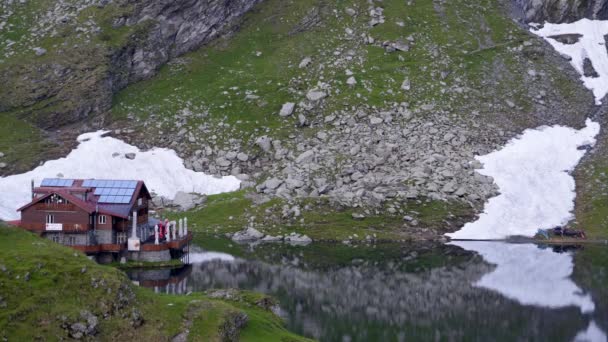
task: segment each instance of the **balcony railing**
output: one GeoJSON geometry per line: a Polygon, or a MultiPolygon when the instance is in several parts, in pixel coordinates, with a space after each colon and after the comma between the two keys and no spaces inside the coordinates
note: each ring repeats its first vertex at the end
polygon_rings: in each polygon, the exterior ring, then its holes
{"type": "Polygon", "coordinates": [[[77,209],[75,205],[71,203],[38,203],[34,206],[36,210],[51,211],[76,211],[77,209]]]}
{"type": "MultiPolygon", "coordinates": [[[[132,228],[132,222],[130,221],[123,221],[115,224],[114,226],[116,229],[124,231],[132,228]]],[[[137,218],[138,224],[148,223],[148,215],[141,215],[143,216],[138,216],[138,220],[137,218]]]]}
{"type": "Polygon", "coordinates": [[[41,232],[48,231],[74,232],[84,232],[93,228],[90,224],[79,224],[67,223],[57,224],[35,223],[21,223],[20,226],[28,230],[41,232]],[[61,229],[59,229],[59,225],[61,225],[61,229]]]}

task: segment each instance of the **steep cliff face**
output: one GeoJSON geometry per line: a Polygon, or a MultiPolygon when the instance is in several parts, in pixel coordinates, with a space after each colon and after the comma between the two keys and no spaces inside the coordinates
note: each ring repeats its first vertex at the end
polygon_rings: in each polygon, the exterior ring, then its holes
{"type": "Polygon", "coordinates": [[[597,19],[608,19],[608,1],[604,0],[515,0],[514,3],[518,19],[525,22],[542,22],[546,21],[556,23],[572,22],[582,18],[597,19]]]}
{"type": "MultiPolygon", "coordinates": [[[[121,0],[88,3],[79,7],[55,7],[52,21],[48,23],[54,28],[49,31],[43,31],[30,24],[31,29],[21,36],[26,43],[16,42],[21,49],[10,49],[11,43],[4,50],[4,66],[0,68],[0,82],[12,85],[0,95],[0,111],[14,111],[43,128],[57,127],[79,121],[110,109],[112,95],[129,84],[153,76],[160,67],[172,58],[193,50],[215,38],[260,0],[180,0],[174,1],[121,0]]],[[[19,14],[18,7],[11,12],[15,16],[19,14]]],[[[10,24],[12,19],[9,15],[5,22],[10,24]]]]}
{"type": "Polygon", "coordinates": [[[121,89],[123,85],[145,79],[155,74],[156,70],[170,59],[195,49],[217,37],[220,32],[237,18],[241,16],[260,0],[178,0],[148,1],[130,0],[135,6],[132,17],[122,17],[117,19],[113,26],[118,28],[123,25],[134,26],[143,23],[148,24],[147,34],[134,44],[129,44],[115,54],[112,59],[119,61],[125,61],[126,64],[118,65],[118,69],[125,68],[127,73],[116,73],[112,76],[118,76],[113,90],[121,89]],[[128,78],[123,77],[128,74],[128,78]]]}

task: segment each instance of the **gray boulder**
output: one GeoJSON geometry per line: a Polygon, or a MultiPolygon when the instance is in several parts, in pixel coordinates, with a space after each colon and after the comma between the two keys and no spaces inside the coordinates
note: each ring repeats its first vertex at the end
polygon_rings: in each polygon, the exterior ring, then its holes
{"type": "Polygon", "coordinates": [[[282,117],[290,116],[293,112],[295,107],[295,103],[291,102],[286,102],[288,103],[283,104],[279,114],[282,117]]]}
{"type": "Polygon", "coordinates": [[[267,189],[274,190],[278,188],[284,182],[281,180],[276,178],[273,178],[269,179],[264,183],[266,188],[267,189]]]}
{"type": "Polygon", "coordinates": [[[310,57],[306,57],[300,62],[299,67],[300,68],[304,68],[310,65],[311,61],[312,61],[310,57]]]}
{"type": "Polygon", "coordinates": [[[203,204],[206,200],[206,196],[193,193],[188,193],[180,191],[176,193],[175,197],[172,202],[174,206],[178,207],[180,210],[185,211],[190,210],[203,204]]]}
{"type": "Polygon", "coordinates": [[[309,101],[313,101],[314,102],[319,101],[328,96],[326,92],[314,89],[313,90],[309,90],[306,96],[309,101]]]}
{"type": "Polygon", "coordinates": [[[301,235],[296,233],[292,233],[292,234],[285,236],[284,241],[291,243],[289,244],[305,245],[310,244],[313,240],[309,237],[305,235],[301,235]]]}
{"type": "Polygon", "coordinates": [[[312,150],[307,150],[299,155],[296,159],[296,163],[301,164],[309,164],[307,163],[313,162],[312,161],[314,157],[314,151],[312,150]]]}
{"type": "Polygon", "coordinates": [[[47,52],[47,50],[43,48],[38,47],[34,47],[33,49],[36,55],[37,56],[41,56],[46,54],[47,52]]]}
{"type": "Polygon", "coordinates": [[[254,228],[250,227],[242,231],[236,233],[232,236],[232,240],[236,242],[241,242],[254,241],[262,239],[265,235],[254,228]]]}
{"type": "Polygon", "coordinates": [[[255,142],[263,151],[268,153],[271,149],[271,145],[272,139],[267,136],[260,136],[262,137],[258,137],[255,142]]]}
{"type": "Polygon", "coordinates": [[[239,161],[246,162],[249,158],[250,157],[246,154],[242,152],[241,152],[239,153],[238,153],[236,157],[239,161]]]}

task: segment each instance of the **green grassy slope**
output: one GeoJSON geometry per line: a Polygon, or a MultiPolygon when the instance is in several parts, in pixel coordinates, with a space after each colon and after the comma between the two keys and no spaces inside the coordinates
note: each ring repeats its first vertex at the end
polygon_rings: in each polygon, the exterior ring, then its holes
{"type": "Polygon", "coordinates": [[[159,295],[131,284],[124,273],[112,267],[98,265],[80,253],[37,237],[22,230],[0,226],[0,336],[10,341],[43,340],[55,340],[67,338],[70,332],[64,328],[79,322],[86,322],[81,313],[86,310],[99,319],[93,336],[97,340],[168,340],[190,326],[189,340],[221,341],[232,317],[245,313],[249,319],[246,326],[240,331],[240,341],[299,341],[303,339],[286,331],[280,319],[265,309],[255,304],[263,297],[252,293],[241,293],[232,301],[212,299],[200,293],[187,296],[159,295]]]}
{"type": "MultiPolygon", "coordinates": [[[[360,209],[352,208],[334,209],[323,199],[303,201],[302,205],[308,209],[301,212],[301,218],[283,218],[282,208],[287,202],[277,198],[262,204],[256,204],[246,196],[246,190],[237,192],[209,196],[204,208],[178,214],[166,213],[171,217],[177,218],[187,216],[190,229],[201,233],[216,234],[233,233],[241,230],[250,223],[254,223],[257,230],[272,235],[285,235],[294,232],[307,235],[316,241],[339,241],[350,238],[354,240],[363,240],[367,237],[380,240],[389,240],[412,239],[411,230],[403,228],[403,218],[398,215],[390,216],[367,213],[360,209]],[[365,219],[353,219],[353,213],[364,214],[365,219]]],[[[455,216],[470,219],[468,207],[457,203],[431,201],[418,203],[412,202],[406,209],[416,212],[421,227],[431,228],[440,230],[449,229],[449,225],[445,222],[446,218],[455,216]]]]}

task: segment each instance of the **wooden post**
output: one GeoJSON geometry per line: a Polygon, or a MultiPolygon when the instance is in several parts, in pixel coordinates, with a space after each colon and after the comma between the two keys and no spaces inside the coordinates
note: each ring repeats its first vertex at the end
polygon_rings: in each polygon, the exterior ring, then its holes
{"type": "Polygon", "coordinates": [[[137,237],[137,232],[136,234],[137,226],[137,211],[133,211],[132,218],[133,222],[132,229],[132,233],[131,237],[132,239],[136,239],[137,237]]]}
{"type": "Polygon", "coordinates": [[[159,228],[158,225],[155,225],[154,230],[155,241],[155,245],[158,245],[159,243],[159,231],[158,233],[159,228]]]}

